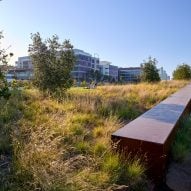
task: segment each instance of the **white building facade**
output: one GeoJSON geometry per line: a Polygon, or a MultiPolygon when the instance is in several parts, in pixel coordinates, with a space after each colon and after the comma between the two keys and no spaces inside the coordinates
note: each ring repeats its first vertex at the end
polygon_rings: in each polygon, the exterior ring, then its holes
{"type": "Polygon", "coordinates": [[[16,64],[16,68],[23,69],[33,69],[33,66],[31,58],[29,56],[25,56],[23,57],[19,57],[15,64],[16,64]]]}
{"type": "Polygon", "coordinates": [[[111,62],[107,61],[100,61],[99,67],[100,71],[103,76],[109,76],[107,77],[111,80],[118,81],[118,67],[111,64],[111,62]]]}
{"type": "Polygon", "coordinates": [[[15,62],[15,69],[12,69],[8,71],[9,75],[13,75],[15,79],[22,80],[29,80],[33,78],[33,66],[31,58],[29,56],[26,56],[22,57],[18,57],[18,61],[15,62]]]}

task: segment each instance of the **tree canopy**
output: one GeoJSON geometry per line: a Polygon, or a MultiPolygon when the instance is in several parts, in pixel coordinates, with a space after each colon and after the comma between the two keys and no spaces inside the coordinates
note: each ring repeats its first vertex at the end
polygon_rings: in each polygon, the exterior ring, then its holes
{"type": "Polygon", "coordinates": [[[156,68],[157,60],[155,58],[149,57],[147,61],[144,61],[141,65],[142,71],[141,76],[141,80],[145,82],[156,82],[160,81],[160,78],[157,67],[156,68]]]}
{"type": "Polygon", "coordinates": [[[70,42],[69,40],[66,40],[62,43],[59,42],[59,39],[57,35],[53,35],[52,37],[47,39],[48,40],[43,41],[39,33],[36,33],[31,35],[32,42],[33,43],[29,45],[29,55],[31,56],[33,65],[34,65],[34,82],[39,89],[44,91],[48,91],[51,94],[53,94],[59,91],[59,92],[63,92],[67,89],[72,86],[71,72],[74,66],[76,59],[73,51],[73,47],[70,42]]]}
{"type": "Polygon", "coordinates": [[[187,80],[191,79],[191,66],[188,65],[184,63],[178,66],[177,67],[173,72],[173,79],[178,80],[187,80]]]}
{"type": "Polygon", "coordinates": [[[7,82],[5,79],[4,74],[2,70],[2,67],[6,66],[10,57],[13,56],[13,53],[7,53],[6,50],[7,49],[1,48],[1,39],[5,38],[4,37],[2,31],[0,31],[0,99],[1,97],[8,98],[10,95],[10,93],[7,82]]]}

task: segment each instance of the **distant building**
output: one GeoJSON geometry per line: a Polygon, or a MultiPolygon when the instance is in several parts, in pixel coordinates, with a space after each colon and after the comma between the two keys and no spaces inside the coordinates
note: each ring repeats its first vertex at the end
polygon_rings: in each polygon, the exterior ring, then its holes
{"type": "Polygon", "coordinates": [[[167,74],[165,70],[164,70],[162,66],[160,69],[159,67],[159,75],[161,80],[170,80],[170,78],[167,74]]]}
{"type": "Polygon", "coordinates": [[[141,71],[142,71],[141,67],[129,67],[127,68],[119,68],[119,80],[123,82],[131,83],[134,82],[138,82],[140,81],[141,71]]]}
{"type": "Polygon", "coordinates": [[[94,57],[90,54],[82,50],[76,49],[74,49],[74,53],[76,57],[76,63],[71,73],[74,80],[75,79],[77,82],[81,82],[85,80],[85,81],[89,81],[90,80],[89,75],[92,69],[93,70],[95,71],[100,69],[98,68],[99,62],[99,58],[94,57]]]}
{"type": "MultiPolygon", "coordinates": [[[[89,78],[89,74],[91,70],[95,71],[100,69],[98,67],[99,62],[99,58],[94,57],[90,54],[78,49],[74,49],[74,53],[76,57],[76,62],[74,67],[71,73],[73,79],[74,79],[78,82],[87,81],[91,80],[89,78]]],[[[15,77],[16,75],[17,79],[31,79],[33,75],[33,66],[31,58],[29,56],[25,56],[23,57],[19,57],[15,64],[16,66],[15,73],[15,77]]],[[[13,73],[13,70],[11,70],[10,73],[13,73]]]]}
{"type": "Polygon", "coordinates": [[[18,80],[31,80],[33,76],[33,69],[27,69],[18,68],[14,69],[10,69],[7,74],[7,77],[11,77],[18,80]]]}
{"type": "Polygon", "coordinates": [[[5,78],[7,81],[7,82],[11,82],[14,78],[14,75],[13,74],[9,74],[10,69],[11,70],[14,70],[16,68],[14,66],[8,65],[0,65],[0,71],[4,74],[5,78]]]}
{"type": "Polygon", "coordinates": [[[102,75],[105,76],[107,76],[110,81],[118,81],[118,67],[113,65],[111,65],[111,62],[105,61],[101,61],[99,65],[98,66],[102,75]]]}
{"type": "Polygon", "coordinates": [[[10,75],[14,76],[15,79],[20,80],[28,80],[32,79],[33,75],[33,66],[31,58],[29,56],[25,56],[23,57],[18,57],[18,61],[15,62],[15,64],[16,68],[14,69],[9,70],[8,75],[10,75]]]}
{"type": "Polygon", "coordinates": [[[18,61],[15,62],[16,68],[25,69],[33,69],[33,66],[31,58],[28,56],[23,56],[25,57],[20,57],[19,56],[18,61]]]}

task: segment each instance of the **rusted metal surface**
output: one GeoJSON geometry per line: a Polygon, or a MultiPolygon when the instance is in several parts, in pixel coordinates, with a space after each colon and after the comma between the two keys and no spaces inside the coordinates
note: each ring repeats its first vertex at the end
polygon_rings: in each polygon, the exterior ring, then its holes
{"type": "Polygon", "coordinates": [[[114,143],[117,142],[117,150],[126,154],[130,153],[135,154],[140,154],[146,156],[145,159],[148,165],[149,173],[154,180],[161,180],[163,176],[165,169],[169,151],[170,147],[180,121],[183,116],[190,111],[191,105],[191,85],[186,86],[160,103],[156,106],[128,124],[123,127],[112,134],[112,140],[114,143]]]}

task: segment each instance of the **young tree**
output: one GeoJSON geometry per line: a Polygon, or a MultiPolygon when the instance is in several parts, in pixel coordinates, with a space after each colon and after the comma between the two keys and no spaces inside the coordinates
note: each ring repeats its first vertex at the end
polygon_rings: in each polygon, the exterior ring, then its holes
{"type": "Polygon", "coordinates": [[[142,72],[141,76],[141,80],[145,82],[156,82],[160,81],[160,78],[157,67],[156,68],[157,61],[154,57],[153,60],[150,56],[148,59],[148,61],[143,61],[145,62],[141,64],[142,72]]]}
{"type": "Polygon", "coordinates": [[[87,74],[87,76],[88,80],[93,81],[100,82],[102,77],[102,76],[101,72],[97,70],[91,69],[87,74]]]}
{"type": "Polygon", "coordinates": [[[36,85],[40,90],[50,92],[48,93],[53,94],[57,92],[62,92],[66,90],[72,86],[72,83],[71,72],[74,66],[76,59],[73,50],[73,46],[71,45],[69,40],[65,40],[61,45],[59,42],[59,38],[55,35],[45,41],[43,41],[39,33],[36,33],[31,35],[31,40],[32,38],[33,43],[29,45],[29,55],[31,56],[33,65],[34,65],[34,81],[36,85]]]}
{"type": "MultiPolygon", "coordinates": [[[[10,94],[10,93],[7,82],[5,79],[3,71],[2,72],[2,67],[6,68],[5,67],[5,65],[6,67],[9,59],[9,58],[13,56],[13,54],[11,53],[7,53],[5,49],[3,48],[1,48],[1,40],[0,42],[0,98],[3,97],[7,99],[9,98],[10,94]]],[[[4,38],[4,37],[1,30],[0,32],[0,40],[4,38]]]]}
{"type": "Polygon", "coordinates": [[[191,67],[188,65],[183,63],[182,65],[176,66],[178,67],[174,70],[173,75],[173,79],[178,80],[187,80],[191,79],[191,67]]]}

